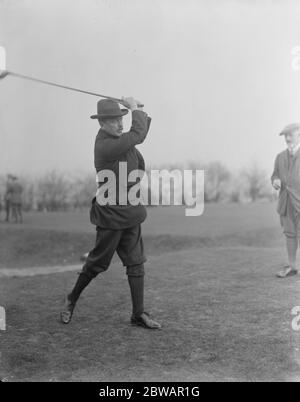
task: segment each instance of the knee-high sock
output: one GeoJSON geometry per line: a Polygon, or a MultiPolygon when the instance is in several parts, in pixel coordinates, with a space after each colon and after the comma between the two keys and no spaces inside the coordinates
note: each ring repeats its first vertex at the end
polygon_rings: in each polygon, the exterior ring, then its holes
{"type": "Polygon", "coordinates": [[[292,269],[296,269],[296,257],[298,245],[298,239],[296,238],[288,238],[287,236],[286,240],[286,244],[288,256],[289,264],[292,269]]]}
{"type": "Polygon", "coordinates": [[[132,305],[132,311],[133,315],[137,317],[141,315],[143,313],[144,309],[144,276],[128,276],[128,280],[130,288],[131,293],[132,305]]]}
{"type": "Polygon", "coordinates": [[[80,295],[85,288],[90,282],[93,278],[89,276],[82,272],[79,276],[72,291],[71,292],[68,296],[69,301],[73,302],[71,303],[76,303],[80,295]]]}

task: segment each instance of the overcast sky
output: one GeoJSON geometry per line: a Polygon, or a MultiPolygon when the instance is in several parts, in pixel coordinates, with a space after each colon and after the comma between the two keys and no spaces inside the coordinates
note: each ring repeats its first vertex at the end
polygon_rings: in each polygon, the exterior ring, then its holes
{"type": "MultiPolygon", "coordinates": [[[[7,53],[7,69],[40,78],[117,97],[133,96],[144,102],[146,111],[153,117],[152,127],[146,142],[140,147],[148,165],[172,162],[220,160],[232,169],[239,169],[255,161],[267,170],[271,170],[275,155],[285,146],[278,134],[284,125],[300,120],[300,72],[291,68],[291,49],[300,44],[300,2],[296,0],[235,0],[49,0],[0,0],[0,46],[5,46],[7,53]]],[[[93,172],[93,143],[98,130],[97,122],[88,117],[95,112],[98,98],[29,82],[8,76],[0,82],[0,173],[36,173],[52,170],[93,172]]],[[[131,119],[126,117],[126,127],[131,119]]]]}

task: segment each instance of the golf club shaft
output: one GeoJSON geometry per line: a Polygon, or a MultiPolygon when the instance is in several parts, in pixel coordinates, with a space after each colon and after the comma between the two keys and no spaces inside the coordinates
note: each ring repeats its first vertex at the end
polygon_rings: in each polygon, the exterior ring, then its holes
{"type": "MultiPolygon", "coordinates": [[[[96,93],[75,88],[55,83],[48,81],[43,80],[28,76],[6,70],[6,73],[9,75],[28,80],[44,84],[61,88],[74,91],[91,95],[104,98],[113,100],[122,104],[124,104],[122,100],[117,98],[108,96],[101,94],[96,93]]],[[[143,107],[145,105],[139,104],[138,105],[139,107],[143,107]]]]}

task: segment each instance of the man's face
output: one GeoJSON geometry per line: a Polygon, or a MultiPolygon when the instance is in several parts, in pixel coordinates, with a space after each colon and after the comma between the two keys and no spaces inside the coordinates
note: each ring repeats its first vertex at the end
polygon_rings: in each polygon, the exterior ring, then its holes
{"type": "Polygon", "coordinates": [[[292,148],[298,145],[300,141],[300,130],[294,130],[296,131],[289,132],[285,134],[285,140],[288,147],[292,148]]]}
{"type": "Polygon", "coordinates": [[[123,118],[121,117],[116,117],[118,118],[107,119],[104,121],[103,128],[104,129],[111,134],[120,137],[123,131],[123,118]]]}

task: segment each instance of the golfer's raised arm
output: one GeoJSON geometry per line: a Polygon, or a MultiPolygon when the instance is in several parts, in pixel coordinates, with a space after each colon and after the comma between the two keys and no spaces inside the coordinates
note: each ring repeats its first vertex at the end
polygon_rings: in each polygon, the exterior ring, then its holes
{"type": "MultiPolygon", "coordinates": [[[[135,116],[139,116],[133,112],[138,111],[142,111],[143,113],[143,107],[141,102],[136,100],[132,98],[124,98],[123,96],[122,100],[122,104],[126,107],[131,110],[132,114],[132,126],[130,130],[130,132],[134,131],[138,132],[142,130],[145,130],[144,123],[145,125],[144,115],[142,115],[144,119],[140,119],[135,116]],[[141,127],[141,122],[143,127],[141,127]]],[[[149,130],[151,122],[151,118],[146,114],[146,133],[144,138],[142,139],[144,140],[149,130]]]]}
{"type": "Polygon", "coordinates": [[[112,160],[117,158],[123,154],[127,152],[136,145],[143,143],[146,137],[149,130],[151,120],[146,113],[137,106],[137,101],[133,100],[133,98],[123,98],[124,100],[124,106],[128,107],[132,112],[132,123],[130,131],[123,134],[119,137],[111,138],[107,138],[101,142],[96,143],[96,151],[98,155],[104,159],[108,160],[112,160]],[[130,102],[126,101],[130,99],[130,102]]]}

